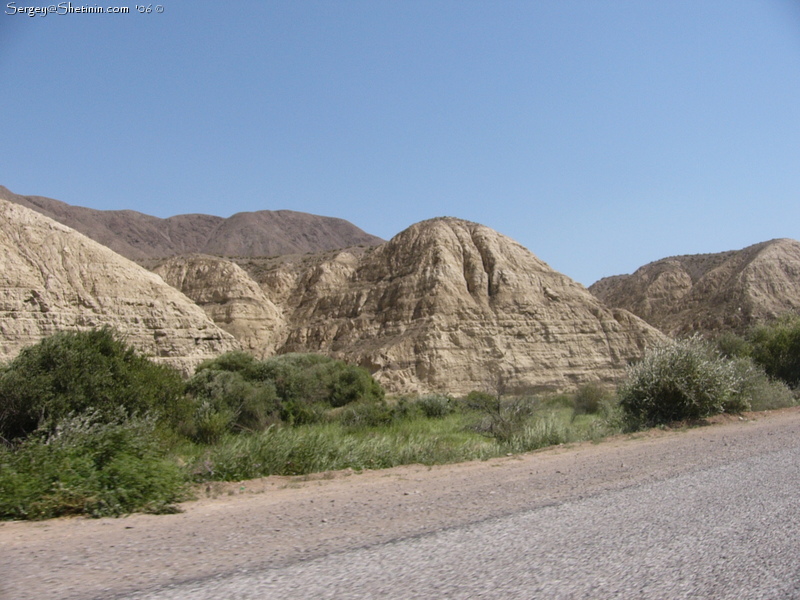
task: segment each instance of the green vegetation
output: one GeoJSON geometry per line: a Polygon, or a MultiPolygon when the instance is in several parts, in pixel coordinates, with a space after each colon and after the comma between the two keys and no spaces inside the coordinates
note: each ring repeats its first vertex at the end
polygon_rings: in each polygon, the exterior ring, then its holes
{"type": "Polygon", "coordinates": [[[185,407],[182,379],[176,371],[168,367],[155,364],[128,346],[109,328],[91,331],[59,333],[23,350],[9,365],[0,371],[0,436],[8,441],[25,437],[39,429],[53,430],[60,420],[72,415],[92,411],[98,420],[116,419],[121,408],[130,416],[148,413],[166,422],[175,423],[183,418],[185,407]]]}
{"type": "Polygon", "coordinates": [[[694,420],[725,412],[738,412],[749,409],[749,401],[742,392],[742,381],[733,362],[723,357],[708,343],[697,337],[664,343],[649,350],[641,361],[629,369],[629,378],[619,389],[620,404],[633,428],[651,426],[684,420],[694,420]]]}
{"type": "Polygon", "coordinates": [[[476,391],[460,399],[441,394],[389,398],[366,370],[321,355],[289,354],[260,361],[242,352],[229,353],[202,364],[186,382],[170,368],[157,365],[135,351],[110,330],[59,334],[25,350],[0,373],[0,519],[35,519],[74,514],[98,516],[118,515],[133,511],[168,512],[185,496],[190,482],[243,479],[269,475],[298,475],[337,469],[376,469],[411,463],[436,464],[501,456],[564,443],[598,439],[627,430],[754,408],[758,410],[793,405],[796,397],[782,381],[769,377],[764,371],[768,364],[792,365],[794,322],[786,320],[743,337],[725,336],[714,346],[695,337],[650,349],[616,392],[603,386],[587,385],[570,394],[504,394],[500,384],[494,394],[476,391]]]}
{"type": "Polygon", "coordinates": [[[74,514],[84,514],[94,516],[115,516],[134,511],[169,512],[174,502],[185,498],[185,475],[175,462],[163,456],[155,430],[155,420],[146,418],[129,417],[121,411],[115,419],[91,410],[82,415],[64,419],[48,433],[41,431],[29,437],[13,448],[0,446],[0,518],[39,519],[74,514]]]}

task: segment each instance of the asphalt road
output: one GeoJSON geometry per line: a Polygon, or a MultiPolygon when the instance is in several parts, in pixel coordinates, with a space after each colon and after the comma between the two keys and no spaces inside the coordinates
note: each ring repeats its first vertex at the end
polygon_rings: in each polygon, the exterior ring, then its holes
{"type": "Polygon", "coordinates": [[[181,598],[194,600],[287,598],[344,599],[601,598],[756,598],[774,600],[800,597],[800,448],[795,447],[653,483],[532,510],[397,541],[348,551],[257,572],[203,580],[131,597],[148,600],[181,598]]]}
{"type": "Polygon", "coordinates": [[[654,432],[489,461],[435,467],[413,466],[359,474],[342,472],[307,478],[266,478],[214,490],[176,515],[134,515],[121,519],[62,519],[37,523],[0,523],[0,600],[242,599],[455,598],[796,598],[800,599],[800,409],[790,409],[680,432],[654,432]]]}

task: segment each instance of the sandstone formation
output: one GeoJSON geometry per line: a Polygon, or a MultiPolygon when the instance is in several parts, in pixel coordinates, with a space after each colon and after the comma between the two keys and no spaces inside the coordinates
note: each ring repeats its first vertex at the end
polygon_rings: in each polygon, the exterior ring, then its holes
{"type": "Polygon", "coordinates": [[[216,257],[198,254],[171,258],[158,265],[153,271],[165,281],[195,301],[216,324],[239,340],[242,348],[260,359],[274,354],[283,334],[284,324],[282,313],[262,291],[257,283],[235,263],[216,257]]]}
{"type": "Polygon", "coordinates": [[[741,330],[752,324],[774,318],[784,313],[800,311],[800,242],[789,239],[776,239],[739,250],[719,253],[670,257],[645,265],[632,274],[604,278],[592,285],[589,290],[607,305],[627,309],[669,335],[682,335],[697,332],[711,333],[727,330],[741,330]]]}
{"type": "Polygon", "coordinates": [[[16,195],[0,185],[0,198],[32,209],[74,229],[130,259],[139,261],[193,253],[200,253],[224,256],[265,256],[294,253],[315,252],[355,245],[377,245],[384,241],[365,232],[345,220],[286,210],[238,213],[228,218],[199,214],[180,215],[162,219],[130,210],[104,211],[69,205],[60,201],[42,197],[16,195]]]}
{"type": "Polygon", "coordinates": [[[200,361],[238,347],[236,340],[216,326],[200,308],[157,276],[96,242],[65,226],[19,205],[0,200],[0,361],[9,361],[24,347],[58,331],[110,326],[121,332],[130,343],[162,362],[171,364],[188,372],[200,361]]]}
{"type": "MultiPolygon", "coordinates": [[[[553,270],[520,245],[484,226],[447,217],[418,223],[378,248],[351,248],[310,256],[236,260],[260,284],[261,290],[282,315],[280,341],[264,338],[280,352],[322,352],[365,366],[392,392],[437,391],[459,394],[475,390],[495,391],[499,382],[507,389],[568,389],[587,382],[611,382],[620,376],[628,362],[641,356],[645,347],[664,336],[625,310],[609,310],[580,285],[553,270]]],[[[231,300],[224,290],[204,290],[205,273],[199,270],[160,268],[162,275],[208,309],[210,315],[231,300]],[[208,296],[216,297],[214,309],[209,311],[208,296]]],[[[217,261],[212,269],[231,273],[235,271],[217,261]]],[[[236,289],[248,289],[236,271],[236,289]]]]}

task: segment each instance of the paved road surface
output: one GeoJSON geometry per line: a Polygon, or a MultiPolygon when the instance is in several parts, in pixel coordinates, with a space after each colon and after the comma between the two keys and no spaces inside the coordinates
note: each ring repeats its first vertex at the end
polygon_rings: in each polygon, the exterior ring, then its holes
{"type": "Polygon", "coordinates": [[[685,432],[537,453],[518,459],[442,468],[410,470],[307,483],[202,506],[173,517],[136,516],[126,520],[71,520],[47,526],[15,523],[0,528],[0,560],[9,598],[263,599],[437,598],[800,598],[800,412],[793,410],[745,423],[736,422],[685,432]],[[27,570],[39,560],[39,581],[50,567],[58,570],[58,543],[103,550],[118,572],[116,582],[101,557],[80,561],[44,586],[27,570]],[[226,524],[199,547],[182,539],[190,525],[209,517],[226,524]],[[191,558],[175,572],[163,567],[176,551],[191,558]],[[140,536],[120,545],[126,524],[140,536]],[[276,516],[284,516],[290,529],[274,528],[276,516]],[[161,546],[152,543],[156,525],[161,524],[161,546]],[[217,556],[197,557],[204,547],[217,556]],[[240,511],[256,520],[235,520],[240,511]]]}

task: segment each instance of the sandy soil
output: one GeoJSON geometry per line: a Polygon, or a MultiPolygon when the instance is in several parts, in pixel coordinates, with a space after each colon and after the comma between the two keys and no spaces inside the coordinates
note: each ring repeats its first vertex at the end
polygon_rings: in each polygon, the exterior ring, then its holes
{"type": "Polygon", "coordinates": [[[429,467],[415,465],[379,471],[325,473],[303,477],[272,477],[229,484],[211,484],[198,490],[199,500],[182,504],[184,512],[173,515],[133,515],[118,519],[69,518],[40,522],[0,522],[0,598],[6,600],[111,598],[164,585],[287,564],[356,547],[364,547],[597,494],[700,470],[754,454],[776,451],[797,440],[800,429],[800,407],[767,413],[753,413],[740,417],[719,417],[709,426],[683,430],[667,430],[614,438],[597,444],[584,443],[486,461],[429,467]]]}

